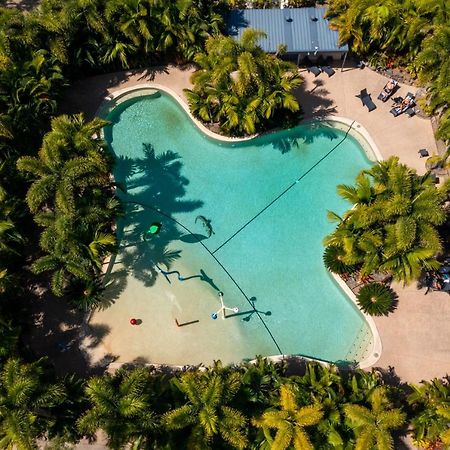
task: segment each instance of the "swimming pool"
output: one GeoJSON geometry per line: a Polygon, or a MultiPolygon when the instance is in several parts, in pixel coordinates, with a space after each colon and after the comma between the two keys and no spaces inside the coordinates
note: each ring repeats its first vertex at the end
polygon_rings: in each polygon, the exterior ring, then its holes
{"type": "Polygon", "coordinates": [[[223,142],[212,139],[201,132],[173,98],[160,91],[147,96],[142,93],[121,99],[105,116],[112,124],[105,128],[105,138],[116,158],[114,177],[120,187],[119,194],[125,203],[126,215],[116,223],[121,249],[109,268],[106,296],[112,301],[111,306],[95,314],[90,324],[106,327],[104,345],[120,361],[143,360],[151,363],[182,364],[210,363],[218,359],[230,363],[253,358],[259,354],[264,356],[282,354],[301,355],[332,362],[362,360],[371,350],[374,337],[365,318],[324,268],[322,239],[335,226],[326,219],[327,209],[342,213],[349,207],[336,193],[336,184],[351,183],[359,171],[370,167],[370,162],[356,139],[342,131],[326,124],[309,124],[263,136],[244,142],[223,142]],[[219,292],[223,292],[224,304],[240,311],[227,311],[226,320],[213,320],[211,315],[221,307],[219,292]],[[161,232],[156,235],[146,235],[151,223],[161,223],[161,232]],[[128,325],[129,317],[137,317],[142,323],[135,327],[128,325]]]}

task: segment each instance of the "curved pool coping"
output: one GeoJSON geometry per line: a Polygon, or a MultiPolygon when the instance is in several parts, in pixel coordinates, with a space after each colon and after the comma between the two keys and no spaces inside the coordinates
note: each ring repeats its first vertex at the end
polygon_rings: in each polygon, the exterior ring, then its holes
{"type": "MultiPolygon", "coordinates": [[[[132,86],[115,91],[105,97],[97,110],[95,115],[99,117],[114,100],[114,108],[118,105],[117,100],[121,97],[127,97],[124,101],[130,99],[130,93],[136,91],[136,97],[141,96],[146,94],[138,94],[139,91],[163,91],[171,96],[184,110],[202,133],[215,140],[226,142],[237,142],[248,141],[260,135],[256,134],[248,137],[228,137],[220,135],[210,130],[191,114],[189,107],[185,100],[169,87],[155,83],[143,83],[138,85],[132,86]]],[[[347,132],[360,143],[368,159],[375,162],[383,160],[381,153],[368,132],[361,124],[351,119],[338,116],[329,115],[322,117],[308,120],[303,123],[314,122],[320,123],[325,122],[330,122],[337,128],[347,132]]],[[[381,338],[373,318],[362,311],[357,302],[356,296],[346,283],[337,275],[330,272],[335,281],[364,317],[369,327],[373,337],[372,348],[367,357],[357,363],[360,369],[366,369],[371,367],[380,359],[382,351],[382,345],[381,338]]],[[[280,361],[287,357],[292,357],[292,355],[272,355],[265,358],[275,361],[280,361]]],[[[319,362],[323,364],[330,364],[330,362],[304,356],[298,356],[304,359],[319,362]]],[[[103,266],[106,272],[109,263],[109,257],[103,266]]],[[[269,133],[273,133],[280,130],[276,130],[269,133]]],[[[101,133],[103,138],[103,129],[101,133]]]]}

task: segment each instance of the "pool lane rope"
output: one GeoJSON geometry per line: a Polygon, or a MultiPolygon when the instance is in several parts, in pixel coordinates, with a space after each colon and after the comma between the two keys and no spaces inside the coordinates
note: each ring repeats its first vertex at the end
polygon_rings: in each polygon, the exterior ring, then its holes
{"type": "Polygon", "coordinates": [[[139,202],[131,201],[124,201],[124,203],[139,205],[139,206],[150,209],[173,221],[190,234],[194,237],[197,241],[210,255],[218,264],[227,275],[247,301],[253,310],[259,318],[270,337],[274,343],[280,355],[283,353],[271,331],[263,319],[261,315],[249,298],[237,282],[226,268],[221,262],[209,249],[196,234],[176,219],[170,215],[158,208],[150,205],[139,202]]]}
{"type": "Polygon", "coordinates": [[[251,223],[268,209],[281,198],[286,194],[314,169],[332,153],[336,150],[336,148],[342,144],[347,137],[349,132],[353,125],[355,121],[353,121],[349,128],[342,139],[329,151],[323,156],[315,163],[305,172],[297,179],[293,182],[286,188],[276,197],[255,215],[250,219],[233,234],[211,253],[214,254],[218,251],[230,241],[235,237],[251,223]]]}
{"type": "Polygon", "coordinates": [[[189,229],[175,218],[156,207],[138,202],[130,201],[126,201],[125,203],[135,204],[153,210],[176,223],[195,238],[200,245],[206,250],[225,272],[233,283],[245,298],[254,312],[258,317],[274,343],[280,355],[284,354],[270,329],[259,312],[244,291],[226,268],[216,256],[215,253],[231,240],[252,222],[295,186],[297,184],[307,175],[338,148],[346,139],[355,121],[353,121],[342,139],[330,150],[297,179],[254,216],[249,220],[236,232],[216,249],[212,251],[189,229]]]}

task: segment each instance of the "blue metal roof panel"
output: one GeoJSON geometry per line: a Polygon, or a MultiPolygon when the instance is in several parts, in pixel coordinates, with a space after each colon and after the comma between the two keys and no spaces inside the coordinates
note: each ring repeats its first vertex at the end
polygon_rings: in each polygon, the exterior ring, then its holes
{"type": "Polygon", "coordinates": [[[305,52],[318,50],[323,52],[338,51],[348,51],[348,45],[338,47],[338,32],[330,29],[328,22],[324,17],[325,7],[312,8],[259,9],[232,10],[228,16],[227,20],[228,34],[240,38],[245,28],[249,27],[264,31],[268,37],[261,40],[259,44],[266,52],[275,53],[280,44],[286,44],[288,52],[305,52]],[[318,19],[313,22],[313,18],[318,19]]]}
{"type": "Polygon", "coordinates": [[[339,35],[338,31],[330,29],[328,20],[324,18],[326,11],[326,7],[319,7],[315,8],[307,8],[312,10],[316,9],[317,25],[318,32],[319,38],[319,46],[322,51],[348,51],[348,45],[346,45],[339,47],[338,43],[339,39],[339,35]]]}
{"type": "Polygon", "coordinates": [[[292,20],[291,24],[292,26],[294,38],[296,44],[292,52],[302,52],[310,50],[311,36],[311,31],[309,26],[308,19],[306,14],[302,13],[300,9],[289,9],[292,20]]]}

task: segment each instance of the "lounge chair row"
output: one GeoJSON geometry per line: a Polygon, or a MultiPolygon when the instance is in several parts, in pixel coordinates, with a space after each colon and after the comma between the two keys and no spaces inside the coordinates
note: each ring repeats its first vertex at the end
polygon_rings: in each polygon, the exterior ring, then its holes
{"type": "MultiPolygon", "coordinates": [[[[399,97],[394,98],[394,104],[390,112],[392,114],[396,117],[401,114],[405,113],[411,117],[416,113],[414,108],[415,104],[414,95],[409,92],[405,98],[399,97]]],[[[394,80],[389,80],[380,93],[377,98],[385,103],[398,88],[398,82],[394,80]]],[[[363,105],[367,107],[369,112],[377,108],[375,104],[372,100],[370,95],[367,91],[367,89],[363,89],[357,96],[361,99],[363,105]]]]}
{"type": "Polygon", "coordinates": [[[316,78],[320,73],[324,72],[325,73],[330,77],[335,73],[334,69],[330,66],[324,66],[320,67],[316,66],[312,66],[307,69],[309,73],[310,72],[313,73],[315,76],[316,78]]]}

